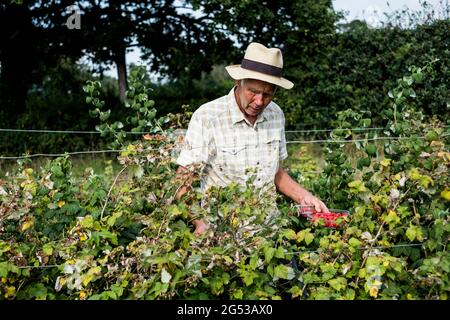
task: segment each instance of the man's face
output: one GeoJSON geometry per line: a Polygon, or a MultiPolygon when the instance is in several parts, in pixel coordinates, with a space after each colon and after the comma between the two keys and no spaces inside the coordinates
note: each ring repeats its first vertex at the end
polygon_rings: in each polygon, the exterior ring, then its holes
{"type": "Polygon", "coordinates": [[[273,98],[276,88],[273,84],[258,80],[250,79],[245,79],[244,81],[238,80],[236,81],[238,102],[240,108],[243,113],[250,118],[257,117],[265,108],[269,104],[273,98]]]}

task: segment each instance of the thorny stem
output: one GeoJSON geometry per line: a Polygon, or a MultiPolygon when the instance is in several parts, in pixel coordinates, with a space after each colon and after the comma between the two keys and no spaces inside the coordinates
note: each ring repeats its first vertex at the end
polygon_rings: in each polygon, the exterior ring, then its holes
{"type": "Polygon", "coordinates": [[[339,253],[334,260],[332,264],[334,267],[334,265],[338,259],[341,255],[341,253],[339,253]]]}
{"type": "Polygon", "coordinates": [[[115,186],[116,182],[117,182],[118,178],[123,172],[127,167],[128,169],[128,165],[125,165],[120,171],[115,178],[109,190],[103,207],[102,210],[100,217],[100,219],[103,219],[103,215],[105,210],[110,196],[114,186],[115,186]]]}
{"type": "Polygon", "coordinates": [[[19,291],[25,282],[25,280],[23,280],[18,287],[14,295],[13,299],[14,301],[19,291]]]}
{"type": "Polygon", "coordinates": [[[164,216],[160,226],[158,232],[157,236],[155,240],[158,239],[159,239],[162,228],[162,227],[165,223],[166,218],[168,214],[168,211],[164,216]]]}
{"type": "MultiPolygon", "coordinates": [[[[368,250],[369,251],[371,250],[377,239],[381,233],[382,229],[385,224],[385,221],[383,221],[376,235],[372,241],[368,250]]],[[[366,255],[366,256],[363,261],[360,268],[361,269],[363,268],[366,262],[369,255],[366,255]]],[[[356,280],[355,287],[356,288],[358,287],[359,277],[360,279],[359,274],[356,280]]]]}

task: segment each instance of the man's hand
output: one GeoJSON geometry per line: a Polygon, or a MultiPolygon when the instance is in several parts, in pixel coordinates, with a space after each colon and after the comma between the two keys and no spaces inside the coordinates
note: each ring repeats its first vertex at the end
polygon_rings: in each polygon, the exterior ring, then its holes
{"type": "Polygon", "coordinates": [[[186,168],[182,166],[179,166],[176,177],[178,181],[181,181],[181,184],[177,190],[175,197],[178,200],[191,189],[191,186],[193,178],[193,174],[186,168]]]}
{"type": "Polygon", "coordinates": [[[209,228],[209,226],[202,220],[193,220],[192,222],[195,227],[195,229],[194,234],[199,235],[204,234],[209,228]]]}
{"type": "Polygon", "coordinates": [[[305,190],[304,189],[305,193],[304,194],[298,203],[301,205],[308,206],[312,206],[318,212],[329,212],[329,210],[326,206],[321,200],[314,196],[309,192],[305,190]]]}
{"type": "Polygon", "coordinates": [[[287,172],[280,166],[278,171],[275,177],[275,184],[278,190],[293,200],[297,203],[301,205],[309,206],[313,206],[317,212],[328,212],[328,209],[324,203],[301,186],[289,176],[287,172]]]}

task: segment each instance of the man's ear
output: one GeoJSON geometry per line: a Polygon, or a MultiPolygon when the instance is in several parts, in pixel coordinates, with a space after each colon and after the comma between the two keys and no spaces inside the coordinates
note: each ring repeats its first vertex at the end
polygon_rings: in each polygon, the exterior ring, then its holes
{"type": "Polygon", "coordinates": [[[235,83],[237,87],[240,87],[241,83],[241,80],[235,80],[235,83]]]}

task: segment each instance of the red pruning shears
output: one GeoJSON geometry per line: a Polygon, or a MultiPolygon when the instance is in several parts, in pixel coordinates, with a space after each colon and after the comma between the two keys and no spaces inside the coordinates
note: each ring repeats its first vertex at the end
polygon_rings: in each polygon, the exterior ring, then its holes
{"type": "Polygon", "coordinates": [[[330,228],[335,228],[339,226],[336,220],[339,218],[344,217],[350,215],[349,211],[345,210],[333,209],[329,209],[329,212],[317,212],[313,206],[305,205],[297,205],[298,213],[303,216],[307,218],[309,222],[315,223],[313,222],[320,220],[318,219],[323,219],[325,223],[324,226],[330,228]]]}

